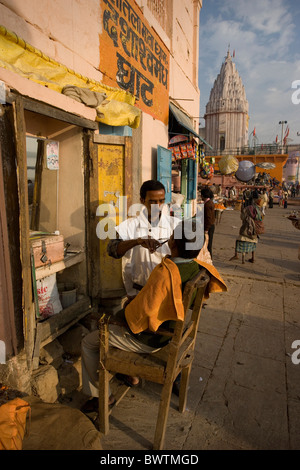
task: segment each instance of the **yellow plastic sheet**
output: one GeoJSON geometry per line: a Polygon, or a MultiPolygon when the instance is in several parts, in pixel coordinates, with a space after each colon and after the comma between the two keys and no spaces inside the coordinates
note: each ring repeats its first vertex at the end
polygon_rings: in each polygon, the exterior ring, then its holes
{"type": "Polygon", "coordinates": [[[98,93],[105,93],[107,101],[112,102],[104,108],[98,116],[98,108],[96,121],[97,120],[105,124],[113,126],[123,126],[127,125],[134,128],[139,126],[141,112],[138,108],[134,107],[135,98],[132,94],[120,89],[107,86],[83,76],[50,58],[20,38],[14,33],[9,31],[4,27],[0,25],[0,67],[7,69],[28,79],[61,93],[63,88],[68,85],[85,88],[98,93]],[[117,113],[114,109],[115,101],[118,106],[117,113]]]}

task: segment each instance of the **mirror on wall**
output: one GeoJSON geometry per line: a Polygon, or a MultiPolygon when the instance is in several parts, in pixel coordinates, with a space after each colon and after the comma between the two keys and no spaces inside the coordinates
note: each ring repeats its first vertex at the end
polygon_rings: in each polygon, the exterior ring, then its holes
{"type": "Polygon", "coordinates": [[[58,223],[58,192],[59,170],[59,142],[53,140],[49,140],[31,136],[26,136],[27,165],[28,194],[30,229],[36,231],[53,232],[57,229],[58,223]]]}

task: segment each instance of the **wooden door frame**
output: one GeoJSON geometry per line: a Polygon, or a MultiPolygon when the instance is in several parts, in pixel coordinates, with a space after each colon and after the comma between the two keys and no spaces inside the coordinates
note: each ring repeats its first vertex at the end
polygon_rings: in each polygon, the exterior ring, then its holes
{"type": "Polygon", "coordinates": [[[23,318],[23,327],[24,347],[26,355],[28,369],[32,371],[35,352],[35,346],[37,339],[37,334],[31,272],[29,233],[30,222],[29,218],[27,172],[26,135],[25,109],[82,127],[83,143],[84,173],[86,232],[86,261],[89,282],[88,293],[92,302],[100,271],[98,239],[94,235],[96,231],[96,222],[95,211],[98,200],[98,152],[97,143],[116,143],[124,145],[125,173],[124,171],[125,192],[128,197],[128,205],[132,204],[132,137],[94,135],[94,131],[98,128],[98,123],[93,122],[56,109],[52,106],[29,99],[15,93],[9,93],[7,102],[11,109],[11,113],[13,120],[12,128],[15,135],[16,163],[18,169],[16,177],[19,214],[20,246],[20,267],[17,274],[20,278],[20,285],[22,292],[22,305],[19,306],[18,311],[22,308],[23,318]]]}
{"type": "Polygon", "coordinates": [[[18,170],[17,174],[20,211],[19,217],[20,237],[20,252],[22,271],[22,299],[23,319],[24,343],[26,354],[28,368],[31,369],[34,346],[36,325],[35,324],[35,314],[32,285],[31,270],[30,247],[29,232],[30,228],[28,198],[27,169],[26,138],[26,128],[23,101],[21,97],[17,96],[15,101],[12,103],[13,111],[16,153],[16,158],[18,170]]]}
{"type": "Polygon", "coordinates": [[[0,144],[0,250],[2,262],[0,264],[0,311],[2,311],[2,315],[0,315],[0,329],[1,335],[0,339],[4,341],[5,345],[6,356],[17,354],[17,340],[14,313],[14,301],[12,279],[11,265],[9,247],[9,238],[7,222],[4,185],[2,159],[1,142],[0,144]]]}
{"type": "MultiPolygon", "coordinates": [[[[22,312],[24,347],[28,369],[32,371],[35,352],[35,346],[37,338],[37,332],[32,284],[29,233],[30,224],[29,217],[27,172],[26,133],[25,110],[33,111],[38,114],[72,124],[81,127],[82,131],[89,129],[94,132],[98,127],[98,123],[89,120],[58,109],[50,105],[28,98],[10,91],[7,95],[7,105],[5,107],[10,108],[5,117],[5,121],[12,119],[12,139],[14,141],[16,160],[15,175],[16,183],[16,198],[18,207],[19,239],[19,250],[17,254],[20,259],[20,265],[13,276],[17,276],[20,281],[20,290],[22,291],[21,300],[18,306],[18,310],[15,314],[15,322],[17,319],[16,315],[22,312]]],[[[19,352],[14,350],[15,355],[19,352]]],[[[9,254],[11,259],[12,253],[9,254]]],[[[13,171],[12,167],[9,171],[13,171]]]]}

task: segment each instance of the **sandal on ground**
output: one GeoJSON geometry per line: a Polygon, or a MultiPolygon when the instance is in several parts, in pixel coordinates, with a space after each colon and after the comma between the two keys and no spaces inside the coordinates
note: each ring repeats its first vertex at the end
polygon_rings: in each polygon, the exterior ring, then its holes
{"type": "Polygon", "coordinates": [[[84,413],[90,413],[98,410],[99,406],[99,401],[98,397],[93,397],[93,398],[89,400],[81,407],[80,411],[84,413]]]}
{"type": "Polygon", "coordinates": [[[139,385],[139,382],[135,384],[135,383],[132,382],[132,377],[119,373],[118,373],[114,376],[119,380],[123,382],[123,383],[129,387],[135,387],[139,385]]]}
{"type": "MultiPolygon", "coordinates": [[[[99,398],[97,397],[93,397],[93,398],[89,400],[81,407],[80,411],[84,413],[88,413],[97,412],[99,411],[99,398]]],[[[115,397],[112,394],[109,398],[109,402],[108,403],[109,407],[113,407],[115,405],[116,401],[115,397]]]]}

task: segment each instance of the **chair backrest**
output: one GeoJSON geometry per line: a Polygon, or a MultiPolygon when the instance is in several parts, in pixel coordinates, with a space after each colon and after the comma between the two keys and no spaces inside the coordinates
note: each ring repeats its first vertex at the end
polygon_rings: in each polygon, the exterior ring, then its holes
{"type": "Polygon", "coordinates": [[[186,283],[183,294],[183,301],[185,316],[184,321],[177,321],[172,336],[171,340],[168,345],[169,350],[168,369],[173,371],[177,368],[179,368],[176,373],[180,371],[184,357],[187,355],[187,351],[192,352],[194,348],[198,327],[203,299],[206,287],[210,279],[204,268],[196,276],[186,283]]]}
{"type": "Polygon", "coordinates": [[[184,321],[177,321],[174,333],[174,341],[182,342],[184,337],[194,337],[197,331],[201,310],[202,303],[206,287],[210,279],[205,270],[203,269],[193,277],[191,280],[186,283],[183,293],[183,302],[185,318],[184,321]]]}

